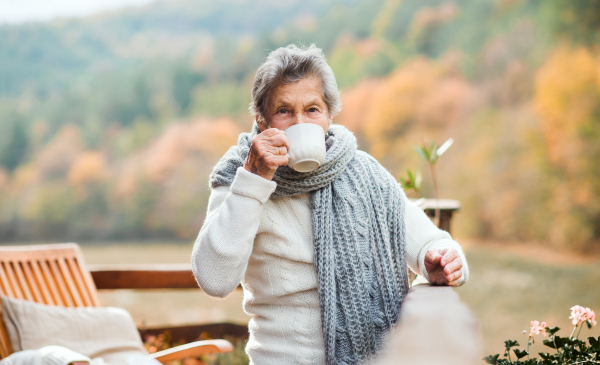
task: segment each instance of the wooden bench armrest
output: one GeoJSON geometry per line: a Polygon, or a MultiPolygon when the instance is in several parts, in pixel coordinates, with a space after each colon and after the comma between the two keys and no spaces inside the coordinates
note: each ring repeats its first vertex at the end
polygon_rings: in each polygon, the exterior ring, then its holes
{"type": "Polygon", "coordinates": [[[210,340],[198,341],[175,347],[165,350],[150,354],[148,355],[150,356],[163,364],[169,362],[183,359],[191,356],[195,357],[207,354],[216,353],[222,353],[231,352],[233,349],[233,345],[226,340],[220,339],[210,340]]]}
{"type": "Polygon", "coordinates": [[[191,288],[198,289],[198,285],[194,277],[190,264],[128,264],[126,265],[88,265],[92,277],[96,285],[97,289],[156,289],[170,288],[177,289],[191,288]]]}
{"type": "Polygon", "coordinates": [[[192,271],[191,264],[115,264],[111,265],[88,265],[90,273],[98,290],[129,289],[199,289],[198,285],[195,279],[192,271]]]}

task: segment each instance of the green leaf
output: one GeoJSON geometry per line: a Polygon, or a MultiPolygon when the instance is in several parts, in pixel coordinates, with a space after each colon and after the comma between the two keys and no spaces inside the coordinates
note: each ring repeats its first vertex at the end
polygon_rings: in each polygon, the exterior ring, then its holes
{"type": "Polygon", "coordinates": [[[495,365],[497,364],[497,361],[500,355],[498,354],[494,355],[490,355],[482,359],[488,364],[495,365]]]}
{"type": "Polygon", "coordinates": [[[516,349],[513,350],[513,351],[517,357],[517,359],[520,359],[528,355],[529,354],[528,351],[516,349]]]}
{"type": "Polygon", "coordinates": [[[406,173],[407,177],[399,177],[399,180],[401,185],[403,189],[408,190],[413,190],[418,193],[420,193],[421,185],[421,175],[419,171],[416,176],[416,178],[414,173],[410,169],[406,169],[406,173]]]}
{"type": "Polygon", "coordinates": [[[415,146],[414,148],[417,153],[421,158],[427,162],[429,162],[429,156],[425,148],[423,147],[415,146]]]}
{"type": "Polygon", "coordinates": [[[553,326],[555,327],[550,327],[546,329],[546,332],[550,335],[552,335],[559,331],[560,329],[559,327],[553,326]]]}
{"type": "Polygon", "coordinates": [[[599,335],[597,340],[593,337],[588,337],[588,340],[592,349],[596,352],[600,352],[600,337],[599,335]]]}
{"type": "Polygon", "coordinates": [[[543,360],[551,360],[554,356],[548,353],[538,353],[543,360]]]}
{"type": "Polygon", "coordinates": [[[410,182],[405,179],[401,177],[400,178],[401,187],[405,190],[410,190],[412,188],[410,182]]]}
{"type": "Polygon", "coordinates": [[[515,340],[509,340],[505,341],[505,346],[507,350],[511,350],[509,349],[516,346],[520,346],[518,342],[515,340]]]}
{"type": "Polygon", "coordinates": [[[545,346],[555,349],[556,349],[556,347],[553,341],[549,340],[544,340],[543,343],[545,346]]]}
{"type": "Polygon", "coordinates": [[[559,348],[561,348],[568,344],[570,345],[574,345],[575,343],[575,341],[569,338],[565,337],[555,336],[554,341],[559,348]]]}

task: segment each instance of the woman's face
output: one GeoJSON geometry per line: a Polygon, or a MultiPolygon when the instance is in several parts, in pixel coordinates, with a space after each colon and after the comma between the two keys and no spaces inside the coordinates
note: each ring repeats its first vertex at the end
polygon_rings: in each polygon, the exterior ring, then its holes
{"type": "MultiPolygon", "coordinates": [[[[266,122],[269,127],[284,130],[293,125],[301,123],[312,123],[321,126],[325,132],[328,130],[330,122],[329,113],[325,101],[323,100],[321,82],[319,78],[315,76],[311,76],[290,84],[281,84],[274,88],[268,100],[265,115],[266,122]]],[[[259,127],[262,131],[268,128],[262,123],[259,123],[259,127]]]]}

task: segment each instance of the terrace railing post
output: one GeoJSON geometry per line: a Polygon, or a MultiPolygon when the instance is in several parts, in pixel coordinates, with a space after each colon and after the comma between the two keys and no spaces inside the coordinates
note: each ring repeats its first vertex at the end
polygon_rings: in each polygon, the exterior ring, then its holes
{"type": "Polygon", "coordinates": [[[422,208],[432,221],[435,221],[435,214],[436,208],[439,208],[440,212],[439,228],[448,232],[451,233],[451,224],[452,218],[454,213],[460,210],[461,206],[460,202],[456,200],[448,199],[441,199],[437,200],[433,199],[421,199],[417,200],[412,200],[418,203],[419,207],[422,208]]]}
{"type": "Polygon", "coordinates": [[[384,347],[383,354],[373,365],[401,365],[405,364],[422,365],[442,364],[447,365],[470,365],[481,364],[481,336],[477,322],[465,304],[461,302],[458,295],[452,287],[422,285],[417,285],[412,287],[406,297],[402,306],[398,323],[389,334],[384,347]]]}

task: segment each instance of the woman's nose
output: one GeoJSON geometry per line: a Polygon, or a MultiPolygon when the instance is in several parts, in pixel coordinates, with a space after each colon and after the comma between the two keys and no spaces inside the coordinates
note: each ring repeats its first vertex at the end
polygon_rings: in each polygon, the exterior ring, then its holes
{"type": "Polygon", "coordinates": [[[293,125],[297,124],[306,123],[306,117],[302,111],[298,111],[300,112],[295,112],[294,115],[293,125]]]}

